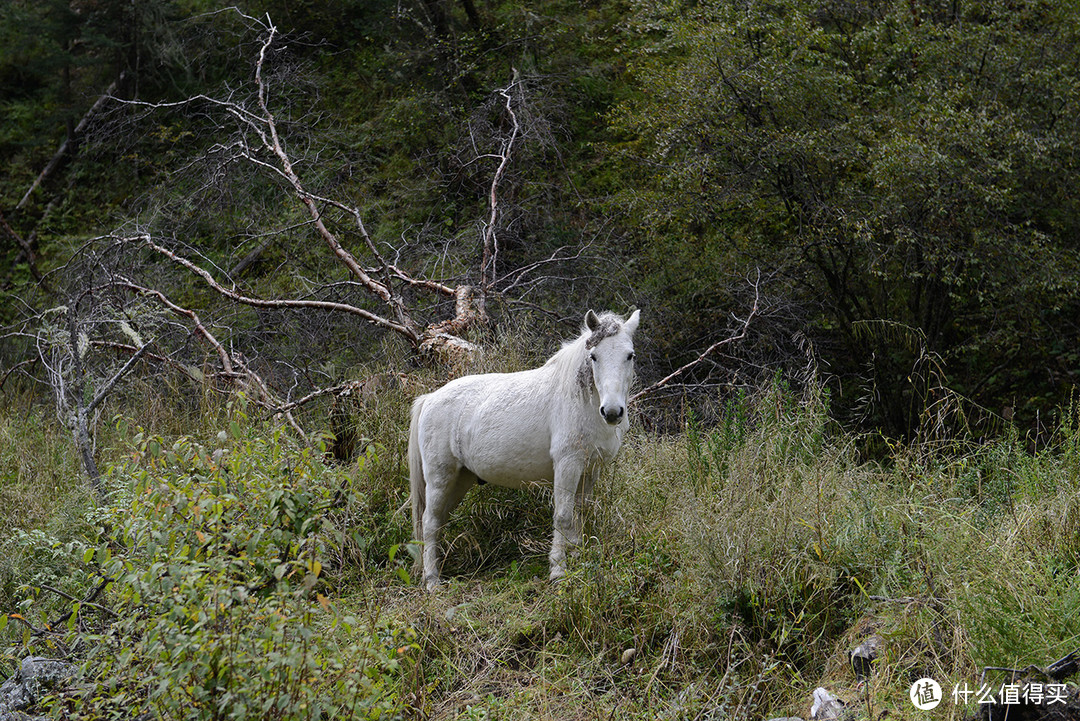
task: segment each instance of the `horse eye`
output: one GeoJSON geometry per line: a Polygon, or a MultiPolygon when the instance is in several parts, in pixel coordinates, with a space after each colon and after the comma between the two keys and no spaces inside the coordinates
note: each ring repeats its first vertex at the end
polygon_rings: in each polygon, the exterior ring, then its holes
{"type": "Polygon", "coordinates": [[[634,352],[630,352],[627,357],[627,361],[633,361],[635,357],[635,353],[634,352]]]}
{"type": "Polygon", "coordinates": [[[592,362],[596,362],[597,358],[595,353],[589,353],[589,358],[592,362]]]}

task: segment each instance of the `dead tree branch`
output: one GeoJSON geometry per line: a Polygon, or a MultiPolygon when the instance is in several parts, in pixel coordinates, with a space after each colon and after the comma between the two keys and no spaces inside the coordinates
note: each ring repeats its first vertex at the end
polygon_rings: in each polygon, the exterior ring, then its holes
{"type": "Polygon", "coordinates": [[[7,380],[10,375],[21,368],[36,364],[40,362],[40,358],[34,357],[15,364],[6,370],[2,376],[0,376],[0,389],[2,389],[7,380]]]}
{"type": "MultiPolygon", "coordinates": [[[[142,355],[144,359],[171,366],[178,369],[191,380],[198,382],[201,378],[200,374],[193,373],[191,369],[170,356],[147,352],[142,355]]],[[[112,341],[95,339],[90,341],[90,345],[94,347],[112,350],[130,355],[137,352],[141,349],[133,345],[112,341]]]]}
{"type": "Polygon", "coordinates": [[[30,271],[35,280],[46,292],[49,288],[45,285],[44,278],[37,266],[37,256],[33,248],[33,244],[29,240],[25,239],[9,224],[4,216],[2,211],[0,211],[0,228],[12,238],[21,249],[21,256],[25,257],[30,271]]]}
{"type": "Polygon", "coordinates": [[[116,285],[153,299],[176,315],[187,319],[192,323],[194,331],[207,342],[217,355],[223,368],[223,374],[235,383],[239,383],[241,389],[256,390],[251,399],[256,404],[282,416],[303,440],[307,435],[291,413],[293,406],[286,406],[272,391],[260,374],[253,370],[241,355],[229,353],[218,339],[207,328],[196,313],[173,302],[160,291],[137,284],[126,278],[121,278],[116,285]]]}
{"type": "Polygon", "coordinates": [[[159,290],[149,288],[133,282],[126,278],[121,277],[117,280],[116,287],[125,288],[156,300],[163,306],[176,315],[190,320],[196,333],[214,350],[220,360],[224,374],[229,377],[235,378],[236,374],[231,357],[224,347],[203,323],[197,314],[193,311],[175,304],[159,290]]]}
{"type": "Polygon", "coordinates": [[[92,119],[104,106],[116,91],[119,84],[125,78],[122,72],[119,77],[111,84],[84,115],[74,129],[72,135],[66,138],[16,206],[15,210],[20,210],[24,207],[35,190],[53,173],[68,154],[73,145],[84,132],[92,119]]]}
{"type": "Polygon", "coordinates": [[[412,329],[361,308],[343,303],[313,300],[287,299],[263,299],[247,296],[225,287],[216,281],[210,273],[187,259],[154,242],[148,233],[128,238],[115,238],[122,241],[140,240],[148,247],[191,271],[203,279],[214,291],[236,302],[255,307],[268,308],[304,308],[344,312],[356,315],[373,324],[401,333],[407,337],[412,338],[412,329]]]}
{"type": "Polygon", "coordinates": [[[488,195],[489,205],[489,217],[482,226],[481,233],[483,256],[481,268],[481,286],[486,294],[497,276],[496,266],[498,253],[498,239],[496,234],[499,208],[498,188],[509,164],[514,144],[520,130],[520,125],[513,107],[513,92],[518,84],[517,73],[515,68],[513,80],[508,86],[496,91],[504,100],[505,111],[511,122],[511,130],[508,137],[503,139],[499,152],[494,156],[499,162],[492,179],[488,195]]]}
{"type": "Polygon", "coordinates": [[[741,323],[737,332],[712,344],[695,358],[661,379],[635,394],[629,399],[632,403],[667,386],[671,381],[707,360],[714,352],[723,347],[737,342],[746,338],[750,324],[758,312],[760,297],[760,271],[757,278],[752,284],[755,294],[753,304],[749,312],[744,319],[734,318],[741,323]]]}
{"type": "MultiPolygon", "coordinates": [[[[432,279],[414,277],[385,258],[366,227],[359,208],[311,191],[300,176],[271,103],[271,84],[269,69],[271,50],[280,45],[280,33],[269,17],[258,19],[232,9],[261,36],[254,63],[253,99],[247,101],[234,89],[223,99],[200,94],[175,103],[150,103],[134,100],[121,102],[153,111],[203,106],[232,119],[238,131],[232,140],[215,144],[212,151],[246,163],[285,181],[290,193],[303,207],[309,224],[331,255],[363,292],[378,302],[383,310],[363,308],[353,304],[322,300],[288,298],[268,299],[252,297],[224,285],[189,259],[142,234],[141,238],[149,247],[200,277],[212,290],[234,302],[255,307],[282,309],[316,309],[352,314],[377,327],[403,336],[420,354],[471,353],[477,349],[462,337],[470,328],[486,320],[482,294],[477,294],[467,285],[452,286],[432,279]],[[416,306],[409,303],[398,289],[407,286],[455,299],[455,317],[425,325],[416,318],[416,306]],[[325,208],[338,209],[350,217],[370,262],[364,263],[341,241],[325,208]]],[[[497,246],[493,228],[498,215],[496,190],[509,161],[510,151],[519,130],[511,104],[513,84],[499,92],[505,97],[515,128],[505,143],[500,164],[491,187],[492,208],[484,239],[492,262],[497,246]]],[[[494,279],[493,265],[490,273],[482,268],[481,279],[488,284],[494,279]]],[[[252,261],[245,258],[236,265],[237,272],[252,261]]],[[[258,257],[261,248],[248,255],[258,257]]]]}

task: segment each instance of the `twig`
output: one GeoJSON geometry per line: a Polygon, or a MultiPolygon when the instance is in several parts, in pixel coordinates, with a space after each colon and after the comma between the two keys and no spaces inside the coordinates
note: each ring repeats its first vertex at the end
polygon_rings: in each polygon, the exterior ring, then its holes
{"type": "Polygon", "coordinates": [[[102,402],[120,380],[134,365],[144,354],[150,345],[149,341],[141,346],[128,360],[101,388],[91,401],[86,407],[85,412],[89,414],[102,402]]]}
{"type": "Polygon", "coordinates": [[[139,285],[122,276],[116,285],[150,297],[156,298],[159,302],[175,314],[187,318],[193,323],[195,330],[216,352],[222,364],[223,369],[227,376],[235,376],[232,360],[225,349],[212,333],[208,330],[194,311],[175,304],[160,291],[139,285]]]}
{"type": "Polygon", "coordinates": [[[104,93],[99,97],[74,128],[72,135],[66,138],[16,206],[16,210],[22,209],[29,199],[31,195],[55,170],[59,165],[61,161],[67,154],[72,141],[76,140],[85,130],[90,120],[112,96],[119,84],[124,79],[125,73],[121,72],[120,76],[112,83],[108,87],[104,93]]]}
{"type": "Polygon", "coordinates": [[[572,255],[560,256],[561,251],[566,250],[566,245],[557,249],[548,258],[539,260],[508,273],[498,280],[500,287],[500,293],[505,294],[522,284],[522,280],[525,276],[538,268],[548,264],[579,260],[583,257],[585,251],[591,243],[579,249],[572,255]],[[504,284],[509,278],[509,284],[504,284]]]}
{"type": "Polygon", "coordinates": [[[1046,675],[1055,680],[1061,680],[1075,673],[1080,667],[1080,648],[1073,651],[1049,665],[1045,670],[1046,675]]]}
{"type": "Polygon", "coordinates": [[[1025,674],[1039,673],[1054,681],[1060,681],[1076,673],[1080,668],[1080,649],[1076,649],[1045,667],[1041,667],[1033,664],[1021,669],[1017,669],[1005,667],[984,667],[980,676],[980,685],[984,680],[989,671],[1008,672],[1013,680],[1025,674]]]}
{"type": "Polygon", "coordinates": [[[389,320],[364,309],[344,303],[329,301],[289,299],[266,299],[250,297],[225,287],[215,280],[210,273],[187,259],[153,242],[148,233],[135,237],[119,239],[130,241],[140,240],[153,250],[165,256],[199,276],[216,292],[234,301],[255,307],[270,308],[304,308],[337,311],[356,315],[374,324],[403,334],[411,338],[416,333],[407,326],[389,320]]]}
{"type": "Polygon", "coordinates": [[[482,244],[483,256],[481,268],[481,288],[486,293],[496,277],[496,265],[498,250],[496,231],[498,208],[498,186],[509,164],[514,143],[520,130],[519,122],[512,106],[513,99],[511,92],[518,83],[518,72],[514,68],[512,81],[507,87],[495,91],[505,99],[505,108],[512,124],[510,135],[503,143],[499,154],[495,155],[500,161],[492,180],[489,191],[489,205],[490,209],[488,221],[482,228],[482,244]]]}
{"type": "Polygon", "coordinates": [[[913,597],[904,597],[894,598],[883,596],[872,595],[868,597],[871,601],[888,603],[905,604],[918,603],[920,599],[913,597]]]}
{"type": "Polygon", "coordinates": [[[355,388],[360,384],[354,380],[331,387],[318,389],[301,398],[270,409],[276,413],[284,413],[305,405],[313,400],[323,396],[337,394],[350,389],[355,388]]]}
{"type": "MultiPolygon", "coordinates": [[[[160,363],[177,367],[189,378],[194,381],[199,381],[201,377],[192,373],[191,370],[182,363],[170,357],[148,352],[142,356],[146,359],[155,361],[160,363]]],[[[139,348],[133,345],[112,341],[95,339],[90,341],[91,345],[99,348],[110,349],[127,353],[132,354],[139,351],[139,348]]]]}
{"type": "Polygon", "coordinates": [[[760,270],[757,281],[754,282],[755,296],[752,308],[742,323],[738,333],[716,342],[700,353],[696,359],[687,363],[655,383],[631,396],[630,401],[633,402],[666,386],[670,381],[706,360],[708,356],[723,346],[736,342],[745,338],[751,321],[757,313],[760,299],[760,270]]]}
{"type": "Polygon", "coordinates": [[[6,371],[0,379],[0,389],[2,389],[9,375],[21,367],[27,365],[40,362],[40,357],[34,357],[27,360],[25,360],[14,365],[6,371]]]}
{"type": "MultiPolygon", "coordinates": [[[[100,592],[112,579],[105,578],[85,599],[80,600],[69,594],[46,584],[40,584],[40,588],[51,592],[61,596],[73,602],[77,602],[82,606],[87,606],[99,610],[116,618],[120,615],[111,609],[93,602],[93,600],[100,592]]],[[[71,612],[68,613],[48,625],[52,627],[65,622],[70,618],[71,612]]]]}
{"type": "Polygon", "coordinates": [[[266,400],[262,401],[255,399],[256,404],[268,409],[274,413],[279,413],[284,417],[287,422],[297,433],[304,442],[308,442],[308,437],[306,433],[295,419],[291,412],[291,408],[286,408],[283,410],[278,410],[280,405],[261,376],[251,370],[241,361],[243,367],[250,380],[258,387],[266,400]]]}
{"type": "Polygon", "coordinates": [[[0,226],[9,236],[15,240],[22,250],[22,253],[26,258],[29,269],[34,278],[42,288],[48,292],[50,291],[49,287],[45,282],[44,278],[37,266],[37,256],[33,248],[33,244],[22,236],[11,227],[4,216],[2,211],[0,211],[0,226]]]}

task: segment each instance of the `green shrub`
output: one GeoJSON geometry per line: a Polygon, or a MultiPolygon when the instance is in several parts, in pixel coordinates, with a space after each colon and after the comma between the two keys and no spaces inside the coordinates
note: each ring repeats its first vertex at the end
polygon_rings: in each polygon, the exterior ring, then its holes
{"type": "Polygon", "coordinates": [[[236,411],[211,450],[187,437],[171,442],[139,431],[134,436],[129,456],[108,473],[116,503],[93,514],[99,529],[97,537],[78,548],[75,563],[94,569],[95,578],[109,579],[106,594],[92,603],[74,601],[65,643],[85,656],[80,689],[53,701],[67,718],[127,718],[152,710],[162,718],[253,719],[389,718],[401,713],[396,678],[415,647],[411,630],[372,616],[359,619],[328,598],[329,552],[340,545],[345,533],[336,525],[332,501],[343,479],[323,463],[318,449],[298,448],[280,430],[251,424],[236,411]]]}

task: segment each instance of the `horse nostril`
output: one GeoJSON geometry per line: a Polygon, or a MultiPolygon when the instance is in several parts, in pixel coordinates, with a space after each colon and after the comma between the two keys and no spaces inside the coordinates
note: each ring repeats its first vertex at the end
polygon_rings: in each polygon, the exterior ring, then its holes
{"type": "Polygon", "coordinates": [[[625,412],[623,407],[609,409],[601,405],[600,413],[609,424],[614,424],[620,421],[625,412]]]}

